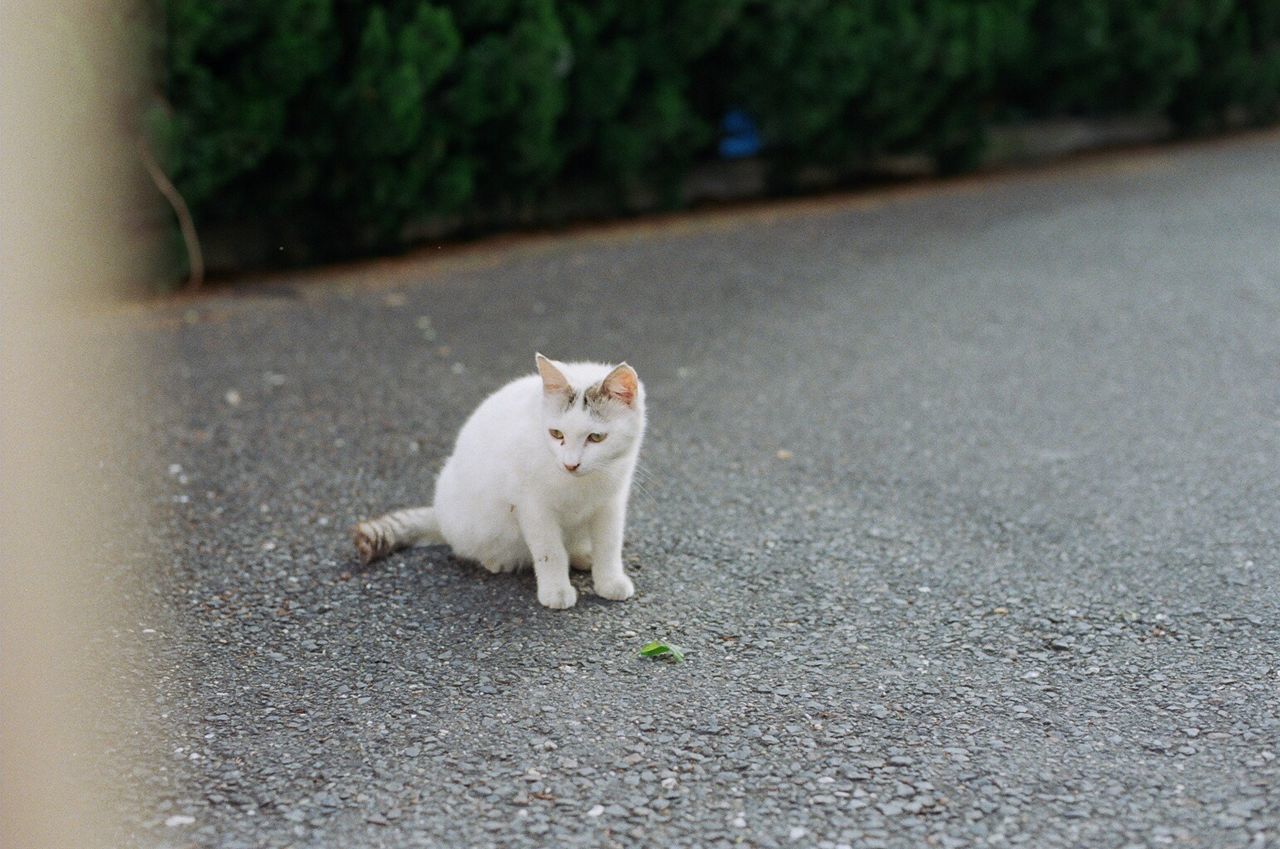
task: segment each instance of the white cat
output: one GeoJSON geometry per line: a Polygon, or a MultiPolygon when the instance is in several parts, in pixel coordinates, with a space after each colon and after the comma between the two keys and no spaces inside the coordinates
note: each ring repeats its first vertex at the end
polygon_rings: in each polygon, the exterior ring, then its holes
{"type": "Polygon", "coordinates": [[[452,454],[437,477],[433,506],[401,510],[359,524],[354,531],[355,545],[365,564],[402,547],[447,542],[458,556],[478,561],[491,572],[505,572],[533,563],[539,603],[551,608],[568,608],[576,604],[577,594],[569,579],[569,567],[591,570],[596,594],[616,601],[632,597],[635,589],[622,564],[623,533],[628,496],[645,426],[644,391],[635,371],[628,364],[560,363],[536,354],[537,374],[514,380],[487,397],[463,425],[452,454]]]}

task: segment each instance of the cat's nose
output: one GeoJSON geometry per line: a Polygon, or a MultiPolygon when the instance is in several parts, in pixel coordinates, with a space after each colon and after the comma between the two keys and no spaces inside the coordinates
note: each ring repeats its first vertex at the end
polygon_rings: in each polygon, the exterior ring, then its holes
{"type": "Polygon", "coordinates": [[[565,469],[570,472],[574,472],[581,466],[580,462],[571,465],[567,463],[564,464],[565,469]]]}

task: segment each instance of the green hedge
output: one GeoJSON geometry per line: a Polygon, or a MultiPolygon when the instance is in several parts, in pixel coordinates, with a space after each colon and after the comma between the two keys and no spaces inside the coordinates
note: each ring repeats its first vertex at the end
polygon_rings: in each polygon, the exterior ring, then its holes
{"type": "Polygon", "coordinates": [[[232,224],[255,229],[290,247],[285,260],[314,260],[396,247],[407,224],[428,219],[473,222],[547,220],[552,194],[589,186],[622,212],[637,188],[675,201],[675,188],[692,165],[715,157],[722,117],[741,109],[757,123],[776,186],[783,187],[800,166],[848,169],[882,153],[926,153],[950,170],[973,162],[992,123],[1047,116],[1164,115],[1189,132],[1232,123],[1273,121],[1280,108],[1280,3],[1269,0],[539,0],[220,0],[162,0],[158,98],[145,115],[151,142],[202,229],[232,224]]]}

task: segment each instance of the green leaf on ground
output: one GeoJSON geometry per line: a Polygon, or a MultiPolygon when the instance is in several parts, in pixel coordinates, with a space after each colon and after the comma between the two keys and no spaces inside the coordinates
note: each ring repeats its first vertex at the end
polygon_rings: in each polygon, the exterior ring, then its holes
{"type": "Polygon", "coordinates": [[[683,649],[678,646],[662,641],[653,641],[646,644],[639,652],[641,656],[648,657],[666,657],[671,659],[675,662],[681,662],[686,658],[683,649]]]}

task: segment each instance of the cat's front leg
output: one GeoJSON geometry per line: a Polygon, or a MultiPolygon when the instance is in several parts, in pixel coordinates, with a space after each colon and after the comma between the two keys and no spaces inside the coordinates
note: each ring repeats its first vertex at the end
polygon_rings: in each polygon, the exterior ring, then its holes
{"type": "Polygon", "coordinates": [[[544,606],[554,609],[564,609],[576,605],[577,593],[569,580],[569,556],[564,543],[563,534],[555,515],[535,505],[529,504],[518,507],[517,517],[521,532],[532,557],[536,579],[538,600],[544,606]]]}
{"type": "Polygon", "coordinates": [[[591,522],[592,573],[595,592],[602,597],[615,600],[625,600],[634,594],[634,584],[625,573],[622,560],[623,533],[626,508],[625,498],[620,498],[598,512],[591,522]]]}

